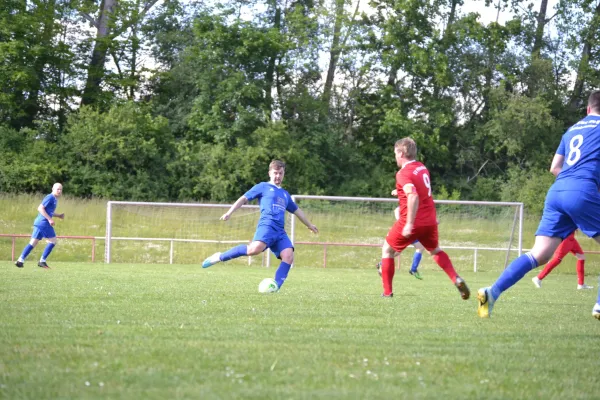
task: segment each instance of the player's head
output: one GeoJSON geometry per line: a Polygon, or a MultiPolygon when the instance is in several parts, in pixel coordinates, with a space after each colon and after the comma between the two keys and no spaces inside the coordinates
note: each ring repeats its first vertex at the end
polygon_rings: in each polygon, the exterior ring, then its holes
{"type": "Polygon", "coordinates": [[[61,183],[55,183],[52,188],[52,194],[56,197],[60,197],[62,194],[63,187],[61,183]]]}
{"type": "Polygon", "coordinates": [[[416,144],[414,140],[408,137],[396,141],[394,149],[398,166],[401,167],[407,162],[410,161],[415,160],[417,152],[417,148],[416,144]]]}
{"type": "Polygon", "coordinates": [[[279,160],[273,160],[269,165],[269,172],[270,182],[280,187],[285,174],[285,163],[279,160]]]}
{"type": "Polygon", "coordinates": [[[588,99],[587,114],[595,114],[600,115],[600,90],[596,90],[591,93],[588,99]]]}

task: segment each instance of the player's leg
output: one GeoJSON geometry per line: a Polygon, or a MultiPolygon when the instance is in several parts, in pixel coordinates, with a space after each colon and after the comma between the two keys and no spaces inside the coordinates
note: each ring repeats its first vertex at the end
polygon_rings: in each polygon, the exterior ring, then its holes
{"type": "Polygon", "coordinates": [[[202,264],[202,268],[207,268],[220,262],[225,262],[237,258],[244,256],[248,256],[257,255],[263,252],[267,247],[267,243],[259,240],[253,240],[250,244],[246,245],[245,244],[241,244],[230,249],[224,252],[217,252],[212,255],[204,260],[202,264]]]}
{"type": "Polygon", "coordinates": [[[594,288],[585,284],[585,261],[586,257],[579,243],[576,239],[573,239],[573,244],[571,248],[571,253],[573,253],[577,260],[576,264],[576,268],[578,280],[577,290],[581,290],[592,289],[594,288]]]}
{"type": "Polygon", "coordinates": [[[31,239],[29,243],[25,246],[21,254],[15,264],[17,267],[21,268],[24,266],[24,262],[27,257],[30,253],[37,245],[39,241],[43,238],[43,233],[38,227],[34,226],[31,239]]]}
{"type": "Polygon", "coordinates": [[[485,318],[489,317],[493,306],[502,293],[511,287],[530,271],[535,268],[540,264],[548,261],[562,240],[561,237],[536,236],[535,243],[531,251],[522,255],[509,264],[509,265],[491,287],[481,288],[478,292],[478,299],[479,303],[478,312],[479,316],[485,318]]]}
{"type": "Polygon", "coordinates": [[[276,270],[274,278],[279,288],[283,285],[287,278],[292,264],[294,260],[294,248],[288,236],[284,232],[270,247],[270,248],[274,255],[281,260],[280,264],[276,270]]]}
{"type": "Polygon", "coordinates": [[[382,297],[393,297],[393,278],[395,274],[395,265],[394,258],[396,251],[386,240],[382,247],[382,255],[380,271],[381,279],[382,277],[383,292],[382,297]]]}
{"type": "Polygon", "coordinates": [[[543,214],[536,233],[536,237],[534,245],[530,252],[523,254],[511,262],[492,286],[478,289],[478,315],[483,318],[490,317],[494,304],[501,294],[515,284],[527,273],[541,264],[548,262],[564,238],[568,237],[577,227],[575,223],[565,210],[564,204],[574,196],[569,192],[556,192],[551,189],[546,196],[543,214]]]}
{"type": "Polygon", "coordinates": [[[50,268],[47,263],[46,260],[56,245],[57,241],[57,239],[55,235],[53,236],[55,237],[50,237],[45,240],[47,240],[47,244],[38,263],[39,267],[48,269],[50,268]]]}
{"type": "Polygon", "coordinates": [[[412,275],[416,278],[420,280],[422,279],[422,277],[418,271],[418,268],[422,258],[422,254],[425,249],[423,245],[418,241],[415,241],[413,244],[415,251],[412,262],[411,268],[409,272],[412,275]]]}
{"type": "MultiPolygon", "coordinates": [[[[599,283],[597,299],[592,311],[592,314],[596,319],[600,320],[600,285],[599,283]]],[[[600,236],[596,236],[595,235],[594,240],[600,244],[600,236]]]]}
{"type": "Polygon", "coordinates": [[[386,237],[382,248],[381,273],[383,289],[383,297],[393,297],[393,280],[395,272],[394,258],[397,253],[401,253],[406,247],[412,243],[415,239],[411,237],[407,238],[402,235],[403,226],[398,222],[396,222],[389,231],[386,237]]]}
{"type": "Polygon", "coordinates": [[[415,228],[415,235],[419,241],[430,254],[435,262],[446,274],[459,291],[462,299],[467,300],[470,296],[470,292],[465,282],[457,273],[447,253],[439,247],[438,234],[438,225],[428,226],[415,228]]]}
{"type": "Polygon", "coordinates": [[[562,241],[553,255],[551,260],[547,263],[542,271],[536,276],[531,280],[537,288],[541,288],[541,282],[554,268],[560,264],[565,256],[571,251],[572,245],[572,241],[568,239],[562,241]]]}
{"type": "MultiPolygon", "coordinates": [[[[593,191],[583,192],[572,200],[574,200],[570,205],[569,211],[573,216],[574,220],[581,232],[590,237],[600,244],[600,193],[594,189],[593,191]]],[[[593,308],[593,316],[600,320],[600,284],[596,303],[593,308]]]]}

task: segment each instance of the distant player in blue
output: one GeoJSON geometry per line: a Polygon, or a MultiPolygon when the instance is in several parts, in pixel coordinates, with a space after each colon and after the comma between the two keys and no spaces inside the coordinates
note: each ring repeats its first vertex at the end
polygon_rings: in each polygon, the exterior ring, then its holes
{"type": "MultiPolygon", "coordinates": [[[[586,117],[571,127],[563,136],[552,162],[550,171],[558,177],[547,193],[542,219],[539,224],[534,245],[531,251],[515,259],[504,271],[492,286],[478,289],[478,315],[483,318],[490,317],[493,307],[499,296],[522,278],[526,273],[540,265],[548,262],[562,241],[577,229],[600,243],[600,91],[593,91],[589,97],[586,117]]],[[[597,301],[592,311],[593,316],[600,320],[600,289],[597,301]]]]}
{"type": "Polygon", "coordinates": [[[23,268],[25,259],[36,246],[41,239],[46,238],[47,244],[37,265],[42,268],[49,269],[46,260],[55,246],[57,241],[56,235],[53,227],[55,223],[53,217],[64,219],[64,214],[54,214],[58,203],[58,199],[62,194],[63,186],[59,183],[55,183],[52,189],[52,193],[45,196],[38,208],[38,214],[33,224],[33,230],[32,237],[28,245],[23,250],[22,254],[15,263],[16,267],[23,268]]]}
{"type": "Polygon", "coordinates": [[[293,263],[293,256],[294,248],[284,229],[286,211],[292,213],[314,233],[318,233],[317,227],[311,223],[295,203],[288,192],[281,187],[285,172],[285,163],[275,159],[269,166],[269,172],[270,181],[257,184],[237,200],[221,218],[221,220],[227,221],[236,210],[253,199],[258,199],[260,207],[260,217],[253,240],[249,245],[239,245],[223,253],[217,252],[202,262],[203,269],[209,267],[219,262],[223,262],[243,256],[251,256],[260,254],[268,247],[281,262],[275,274],[275,281],[280,289],[288,275],[290,268],[293,263]]]}

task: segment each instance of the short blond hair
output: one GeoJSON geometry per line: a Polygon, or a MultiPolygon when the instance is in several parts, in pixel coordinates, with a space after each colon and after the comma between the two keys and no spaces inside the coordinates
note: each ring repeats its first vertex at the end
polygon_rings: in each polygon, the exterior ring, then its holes
{"type": "Polygon", "coordinates": [[[403,152],[406,159],[411,160],[415,160],[417,152],[417,147],[415,141],[409,137],[406,137],[399,140],[395,143],[395,148],[403,152]]]}
{"type": "Polygon", "coordinates": [[[284,162],[279,160],[273,160],[269,165],[269,170],[278,170],[282,169],[285,170],[285,166],[286,166],[284,162]]]}

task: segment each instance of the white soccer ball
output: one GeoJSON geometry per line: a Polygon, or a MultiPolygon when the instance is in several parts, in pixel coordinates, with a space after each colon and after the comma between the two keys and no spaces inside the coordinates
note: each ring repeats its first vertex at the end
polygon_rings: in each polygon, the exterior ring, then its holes
{"type": "Polygon", "coordinates": [[[270,278],[264,278],[260,283],[258,287],[258,291],[261,293],[271,293],[276,292],[280,289],[274,279],[270,278]]]}

